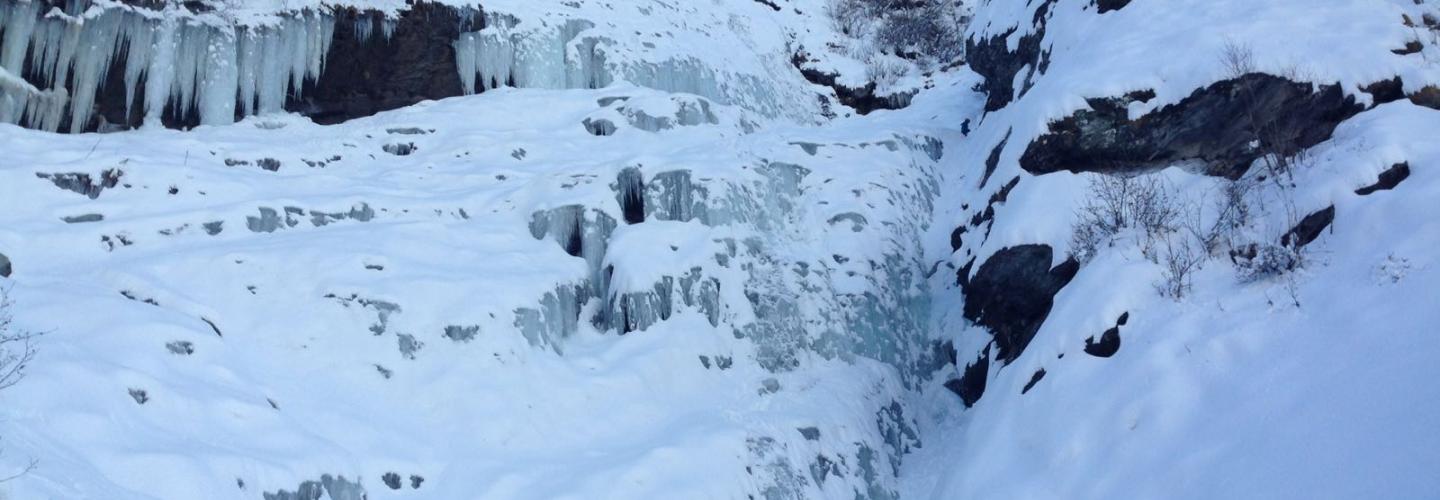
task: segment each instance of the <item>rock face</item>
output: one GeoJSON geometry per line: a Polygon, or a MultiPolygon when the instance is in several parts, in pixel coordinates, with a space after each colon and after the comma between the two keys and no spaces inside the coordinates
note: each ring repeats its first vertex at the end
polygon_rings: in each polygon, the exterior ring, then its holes
{"type": "Polygon", "coordinates": [[[1020,161],[1022,168],[1036,175],[1066,170],[1074,172],[1138,172],[1186,161],[1204,161],[1207,174],[1236,178],[1243,175],[1253,161],[1269,153],[1289,155],[1327,140],[1340,122],[1364,110],[1336,84],[1312,88],[1312,84],[1295,82],[1268,74],[1254,73],[1223,81],[1198,90],[1185,99],[1134,120],[1128,118],[1127,105],[1148,96],[1133,93],[1123,97],[1086,100],[1092,107],[1050,124],[1049,132],[1029,144],[1020,161]]]}
{"type": "Polygon", "coordinates": [[[1410,168],[1408,163],[1404,162],[1394,165],[1380,174],[1376,183],[1356,190],[1356,195],[1366,196],[1374,193],[1380,191],[1393,189],[1410,176],[1410,168]]]}
{"type": "Polygon", "coordinates": [[[1015,360],[1024,350],[1048,316],[1053,304],[1053,298],[1079,271],[1079,263],[1072,258],[1052,268],[1053,249],[1047,245],[1023,245],[1004,249],[993,255],[981,266],[965,288],[964,317],[991,330],[997,350],[996,358],[1006,364],[1015,360]]]}
{"type": "MultiPolygon", "coordinates": [[[[321,11],[334,20],[334,32],[323,70],[317,80],[304,82],[301,92],[291,94],[283,105],[285,110],[310,116],[316,123],[331,124],[411,105],[419,102],[463,95],[453,43],[461,33],[484,28],[484,15],[477,9],[424,1],[413,1],[392,23],[393,31],[386,36],[384,13],[348,8],[325,8],[321,11]],[[368,23],[372,29],[363,34],[358,32],[368,23]]],[[[118,49],[111,66],[95,95],[94,114],[99,119],[82,127],[85,131],[136,128],[143,122],[146,97],[144,86],[138,88],[132,105],[125,84],[128,51],[118,49]]],[[[163,125],[173,128],[189,128],[200,124],[200,115],[177,108],[172,102],[161,117],[163,125]]],[[[167,3],[162,0],[119,0],[124,4],[150,9],[160,9],[167,3]]],[[[191,13],[204,13],[211,9],[205,2],[184,2],[183,7],[191,13]]],[[[64,1],[46,0],[46,6],[64,8],[64,1]]],[[[236,119],[244,117],[237,107],[236,119]]]]}
{"type": "Polygon", "coordinates": [[[13,268],[10,259],[2,253],[0,253],[0,277],[9,278],[13,273],[13,268]]]}
{"type": "Polygon", "coordinates": [[[990,351],[988,347],[977,361],[966,365],[960,378],[947,381],[945,387],[961,397],[962,401],[967,408],[972,407],[979,401],[986,389],[990,358],[990,351]]]}
{"type": "Polygon", "coordinates": [[[854,88],[838,83],[839,75],[817,70],[807,66],[811,58],[802,51],[793,57],[792,62],[806,80],[814,84],[829,87],[834,90],[837,98],[842,105],[854,109],[857,114],[865,115],[879,109],[902,109],[909,106],[915,93],[909,92],[882,95],[877,93],[877,86],[873,81],[860,88],[854,88]]]}
{"type": "Polygon", "coordinates": [[[1016,97],[1015,81],[1018,74],[1028,68],[1021,94],[1027,89],[1037,73],[1043,74],[1048,68],[1048,53],[1042,53],[1040,46],[1044,36],[1051,6],[1056,0],[1045,0],[1036,10],[1032,20],[1034,29],[1020,37],[1015,51],[1009,50],[1008,40],[1015,33],[1014,29],[997,36],[980,40],[970,39],[966,40],[966,58],[972,70],[984,77],[982,89],[987,95],[985,110],[989,112],[1003,108],[1016,97]]]}
{"type": "Polygon", "coordinates": [[[401,14],[392,37],[380,36],[381,28],[375,25],[374,35],[363,39],[355,34],[357,22],[381,23],[380,14],[339,8],[334,12],[336,30],[325,68],[317,81],[308,83],[300,99],[287,103],[287,109],[308,115],[317,123],[332,124],[414,104],[418,102],[462,95],[462,89],[453,46],[460,33],[483,28],[483,18],[478,11],[456,8],[436,3],[418,2],[401,14]]]}
{"type": "Polygon", "coordinates": [[[1282,237],[1282,246],[1302,247],[1311,243],[1319,237],[1325,229],[1333,223],[1335,216],[1335,208],[1333,205],[1310,214],[1304,218],[1293,228],[1282,237]]]}

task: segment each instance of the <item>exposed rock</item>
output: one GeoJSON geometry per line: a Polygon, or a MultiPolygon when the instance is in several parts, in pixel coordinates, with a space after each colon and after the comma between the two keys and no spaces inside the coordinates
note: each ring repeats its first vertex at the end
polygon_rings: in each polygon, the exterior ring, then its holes
{"type": "Polygon", "coordinates": [[[260,232],[269,233],[274,232],[282,227],[282,221],[278,214],[274,209],[266,207],[259,207],[260,217],[247,216],[247,227],[251,232],[262,233],[260,232]]]}
{"type": "Polygon", "coordinates": [[[1102,14],[1108,12],[1121,9],[1129,4],[1131,0],[1095,0],[1095,4],[1098,8],[1098,13],[1102,14]]]}
{"type": "Polygon", "coordinates": [[[1403,80],[1398,76],[1391,79],[1378,81],[1361,88],[1361,90],[1371,95],[1375,105],[1379,105],[1404,99],[1406,96],[1403,89],[1403,80]]]}
{"type": "Polygon", "coordinates": [[[812,427],[806,427],[798,428],[797,430],[806,440],[813,441],[818,441],[821,435],[820,430],[816,427],[810,426],[812,427]]]}
{"type": "Polygon", "coordinates": [[[150,399],[146,390],[135,388],[128,389],[128,393],[137,404],[143,405],[147,403],[150,399]]]}
{"type": "Polygon", "coordinates": [[[1128,313],[1117,325],[1108,329],[1101,334],[1099,341],[1092,337],[1086,339],[1086,343],[1084,349],[1086,353],[1096,357],[1104,358],[1108,358],[1117,353],[1121,345],[1121,339],[1119,333],[1119,327],[1124,324],[1124,318],[1128,317],[1128,313]]]}
{"type": "Polygon", "coordinates": [[[810,83],[832,88],[841,104],[853,109],[857,114],[865,115],[879,109],[902,109],[909,106],[917,91],[902,92],[878,96],[876,83],[870,82],[860,88],[854,88],[838,83],[839,75],[817,70],[808,66],[812,62],[817,61],[804,52],[798,52],[792,59],[792,63],[810,83]]]}
{"type": "Polygon", "coordinates": [[[597,136],[610,136],[615,134],[617,130],[616,125],[611,120],[600,118],[602,119],[587,118],[582,123],[586,130],[591,134],[597,136]]]}
{"type": "Polygon", "coordinates": [[[382,475],[382,480],[386,486],[393,490],[398,490],[402,487],[400,474],[392,472],[388,472],[382,475]]]}
{"type": "Polygon", "coordinates": [[[403,357],[413,360],[416,359],[416,353],[424,347],[424,343],[418,340],[413,336],[408,334],[397,334],[397,338],[398,348],[403,357]]]}
{"type": "Polygon", "coordinates": [[[382,149],[387,153],[398,156],[408,156],[418,149],[413,143],[393,143],[384,145],[382,149]]]}
{"type": "Polygon", "coordinates": [[[1424,45],[1418,40],[1409,40],[1403,47],[1396,49],[1392,49],[1391,52],[1397,55],[1408,55],[1420,53],[1424,49],[1424,45]]]}
{"type": "Polygon", "coordinates": [[[1044,368],[1040,368],[1033,374],[1031,378],[1022,389],[1021,395],[1028,393],[1047,373],[1044,368]]]}
{"type": "Polygon", "coordinates": [[[1051,269],[1053,252],[1050,246],[1033,244],[1007,248],[999,251],[982,264],[964,288],[965,296],[964,315],[967,319],[990,329],[993,334],[997,350],[996,358],[1007,364],[1018,358],[1048,316],[1053,304],[1053,298],[1079,271],[1079,263],[1072,258],[1051,269]]]}
{"type": "Polygon", "coordinates": [[[1409,100],[1414,104],[1434,109],[1440,110],[1440,88],[1434,85],[1430,85],[1422,88],[1409,96],[1409,100]]]}
{"type": "Polygon", "coordinates": [[[986,388],[990,359],[990,350],[988,346],[976,362],[966,365],[960,378],[947,381],[945,387],[961,397],[962,401],[967,408],[972,407],[983,395],[986,388]]]}
{"type": "Polygon", "coordinates": [[[445,327],[444,336],[456,342],[468,342],[474,339],[480,330],[480,325],[460,326],[453,325],[445,327]]]}
{"type": "Polygon", "coordinates": [[[68,224],[86,223],[104,221],[104,214],[92,213],[90,214],[86,214],[75,216],[63,216],[61,220],[68,224]]]}
{"type": "Polygon", "coordinates": [[[295,491],[280,490],[273,493],[263,493],[263,500],[319,500],[324,497],[330,500],[364,500],[368,498],[365,490],[358,480],[353,483],[342,476],[336,477],[326,474],[321,477],[320,481],[304,481],[295,491]]]}
{"type": "Polygon", "coordinates": [[[1009,41],[1017,30],[1013,29],[988,39],[978,40],[972,38],[966,40],[966,58],[972,70],[984,77],[981,89],[988,95],[984,110],[988,112],[1001,109],[1016,97],[1015,82],[1020,71],[1028,67],[1030,72],[1025,81],[1031,81],[1037,71],[1043,73],[1044,65],[1040,45],[1044,36],[1050,10],[1055,0],[1041,0],[1032,18],[1032,27],[1019,37],[1016,50],[1009,51],[1009,41]]]}
{"type": "Polygon", "coordinates": [[[355,34],[355,26],[361,17],[370,17],[372,23],[379,23],[378,12],[335,8],[335,34],[324,69],[317,81],[305,84],[301,99],[287,103],[287,109],[309,115],[316,123],[331,124],[432,100],[462,95],[462,90],[453,45],[460,33],[481,29],[484,21],[478,10],[452,7],[438,2],[415,2],[401,12],[392,37],[373,36],[363,41],[355,34]]]}
{"type": "Polygon", "coordinates": [[[13,273],[13,268],[11,260],[7,256],[0,252],[0,277],[9,278],[13,273]]]}
{"type": "Polygon", "coordinates": [[[166,343],[167,350],[173,354],[180,355],[190,355],[194,353],[194,348],[193,343],[186,341],[174,341],[166,343]]]}
{"type": "Polygon", "coordinates": [[[982,188],[987,184],[989,179],[998,166],[1000,157],[1011,136],[1012,130],[1007,130],[1006,134],[996,145],[991,151],[985,162],[985,171],[980,184],[982,188]]]}
{"type": "Polygon", "coordinates": [[[94,179],[89,173],[36,173],[37,177],[49,180],[57,187],[87,196],[91,199],[97,199],[105,189],[114,188],[125,173],[117,169],[106,169],[99,174],[99,179],[94,179]]]}
{"type": "Polygon", "coordinates": [[[1319,86],[1317,91],[1308,83],[1299,83],[1263,73],[1255,73],[1219,82],[1198,90],[1180,102],[1152,112],[1133,121],[1128,118],[1129,97],[1088,99],[1089,108],[1050,124],[1049,132],[1029,144],[1019,163],[1026,170],[1037,175],[1064,170],[1075,172],[1140,172],[1194,159],[1205,163],[1209,174],[1235,178],[1243,175],[1253,161],[1268,153],[1289,155],[1329,139],[1337,124],[1364,109],[1336,85],[1319,86]]]}
{"type": "Polygon", "coordinates": [[[1410,176],[1410,168],[1408,163],[1401,162],[1394,165],[1380,174],[1376,183],[1356,190],[1356,195],[1366,196],[1382,190],[1389,190],[1394,188],[1410,176]]]}
{"type": "Polygon", "coordinates": [[[1324,230],[1332,224],[1335,216],[1335,208],[1333,205],[1329,207],[1310,214],[1303,219],[1293,228],[1282,237],[1281,245],[1297,248],[1305,246],[1317,239],[1324,230]]]}

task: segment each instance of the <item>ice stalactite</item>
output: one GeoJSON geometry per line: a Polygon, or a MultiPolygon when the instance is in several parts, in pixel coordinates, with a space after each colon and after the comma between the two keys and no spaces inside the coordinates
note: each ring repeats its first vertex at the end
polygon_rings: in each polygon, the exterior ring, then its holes
{"type": "Polygon", "coordinates": [[[0,1],[0,66],[11,76],[28,80],[35,90],[12,84],[4,85],[0,120],[55,132],[66,125],[71,133],[89,130],[94,121],[96,99],[112,70],[122,70],[126,112],[143,101],[144,123],[160,125],[167,111],[180,121],[226,125],[240,116],[283,111],[286,99],[300,92],[305,82],[319,77],[334,33],[334,20],[328,15],[307,11],[283,17],[273,26],[224,26],[179,15],[156,17],[133,7],[92,7],[88,0],[71,0],[64,10],[43,11],[43,2],[0,1]],[[68,106],[69,114],[57,120],[53,109],[68,106]],[[55,103],[68,94],[68,102],[62,105],[55,103]]]}
{"type": "Polygon", "coordinates": [[[353,22],[354,38],[361,43],[367,43],[373,39],[378,25],[382,41],[387,42],[393,38],[395,31],[398,26],[398,20],[384,16],[362,15],[354,16],[353,22]]]}
{"type": "Polygon", "coordinates": [[[485,28],[461,34],[454,44],[463,91],[468,94],[505,86],[512,87],[559,89],[572,88],[599,88],[609,85],[613,79],[606,69],[606,61],[600,45],[609,42],[603,38],[581,35],[595,25],[585,20],[569,20],[553,30],[536,32],[516,29],[518,21],[511,16],[487,14],[485,28]]]}

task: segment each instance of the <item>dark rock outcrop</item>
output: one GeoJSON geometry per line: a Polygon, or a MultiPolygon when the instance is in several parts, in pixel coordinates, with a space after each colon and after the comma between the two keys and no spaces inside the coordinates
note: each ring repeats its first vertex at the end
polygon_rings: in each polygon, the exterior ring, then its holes
{"type": "Polygon", "coordinates": [[[104,190],[116,187],[124,172],[117,169],[106,169],[99,174],[98,179],[94,178],[88,173],[36,173],[36,177],[51,181],[56,187],[77,193],[86,196],[91,199],[97,199],[104,190]]]}
{"type": "Polygon", "coordinates": [[[1127,108],[1133,97],[1088,99],[1089,108],[1050,124],[1049,132],[1030,143],[1020,160],[1021,167],[1036,175],[1066,170],[1074,172],[1140,172],[1190,160],[1205,162],[1207,174],[1235,178],[1243,175],[1253,161],[1267,154],[1289,155],[1329,139],[1338,123],[1364,110],[1336,84],[1317,87],[1260,72],[1219,82],[1198,90],[1182,101],[1130,121],[1127,108]]]}
{"type": "Polygon", "coordinates": [[[353,482],[348,480],[343,476],[337,477],[327,474],[318,481],[304,481],[294,491],[280,490],[273,493],[266,492],[261,494],[264,500],[317,500],[321,498],[327,498],[333,500],[363,500],[369,497],[358,479],[353,482]]]}
{"type": "Polygon", "coordinates": [[[1334,205],[1307,215],[1293,228],[1282,237],[1281,245],[1296,248],[1302,247],[1311,243],[1319,237],[1321,233],[1333,223],[1335,215],[1334,205]]]}
{"type": "Polygon", "coordinates": [[[317,123],[331,124],[411,105],[418,102],[462,95],[462,89],[453,46],[460,33],[483,29],[483,16],[474,9],[458,8],[431,2],[416,2],[400,14],[393,35],[388,39],[378,35],[363,40],[355,34],[357,20],[379,23],[381,14],[371,11],[358,11],[354,9],[335,9],[335,35],[324,69],[317,80],[306,84],[300,99],[291,99],[286,108],[308,115],[317,123]]]}
{"type": "MultiPolygon", "coordinates": [[[[380,35],[385,14],[372,10],[360,10],[350,7],[323,7],[320,11],[334,18],[334,33],[323,70],[316,80],[304,82],[299,92],[293,92],[284,105],[286,110],[303,114],[322,124],[333,124],[415,104],[419,102],[463,95],[453,44],[461,33],[484,28],[484,16],[478,8],[452,6],[432,1],[412,0],[394,21],[394,30],[389,37],[380,35]],[[374,23],[373,36],[361,37],[356,30],[367,22],[374,23]]],[[[143,121],[144,102],[156,96],[146,96],[142,85],[129,97],[124,86],[128,51],[119,49],[94,98],[94,122],[82,127],[85,131],[137,128],[143,121]]],[[[199,115],[192,110],[170,102],[162,116],[162,124],[172,128],[189,128],[199,124],[199,115]]],[[[119,0],[124,4],[158,10],[172,3],[164,0],[119,0]]],[[[212,9],[203,2],[184,2],[182,6],[192,14],[202,14],[212,9]]],[[[50,6],[66,9],[66,1],[44,0],[50,6]]],[[[37,79],[28,68],[21,73],[33,82],[37,79]]],[[[61,129],[69,130],[68,116],[61,129]]]]}
{"type": "Polygon", "coordinates": [[[1378,191],[1393,189],[1410,176],[1410,168],[1407,162],[1402,162],[1394,165],[1380,174],[1376,183],[1356,190],[1355,193],[1362,196],[1370,195],[1378,191]]]}
{"type": "Polygon", "coordinates": [[[1440,87],[1430,85],[1422,88],[1418,91],[1410,95],[1409,99],[1413,104],[1434,109],[1440,110],[1440,87]]]}
{"type": "Polygon", "coordinates": [[[13,272],[13,265],[9,258],[4,254],[0,252],[0,277],[8,278],[12,276],[13,272]]]}
{"type": "Polygon", "coordinates": [[[1033,374],[1031,378],[1022,389],[1021,395],[1028,393],[1039,381],[1043,379],[1047,372],[1044,368],[1040,368],[1033,374]]]}
{"type": "Polygon", "coordinates": [[[964,317],[989,329],[993,334],[997,350],[996,358],[1006,364],[1013,362],[1023,352],[1047,317],[1053,305],[1053,296],[1072,280],[1079,269],[1079,263],[1072,258],[1051,269],[1053,251],[1050,246],[1033,244],[1007,248],[999,251],[982,264],[964,288],[965,296],[964,317]]]}
{"type": "Polygon", "coordinates": [[[1131,0],[1095,0],[1095,4],[1098,8],[1098,13],[1104,13],[1121,9],[1129,4],[1131,0]]]}
{"type": "Polygon", "coordinates": [[[1406,96],[1403,90],[1403,80],[1398,76],[1391,79],[1378,81],[1360,88],[1361,90],[1371,95],[1375,105],[1383,104],[1400,100],[1405,98],[1406,96]]]}
{"type": "Polygon", "coordinates": [[[1087,338],[1084,349],[1086,353],[1096,357],[1105,358],[1111,357],[1117,353],[1121,345],[1120,328],[1128,322],[1129,315],[1127,311],[1121,315],[1117,321],[1116,325],[1108,329],[1102,333],[1098,341],[1093,337],[1087,338]]]}
{"type": "Polygon", "coordinates": [[[1013,52],[1009,50],[1008,40],[1017,30],[1013,29],[993,37],[979,40],[971,38],[966,40],[966,58],[972,70],[984,77],[981,89],[988,95],[984,110],[988,112],[1003,108],[1015,98],[1015,79],[1022,69],[1030,68],[1026,80],[1027,87],[1037,72],[1043,74],[1048,64],[1048,55],[1042,53],[1041,48],[1051,7],[1056,0],[1042,0],[1033,15],[1031,28],[1019,38],[1017,49],[1013,52]]]}
{"type": "Polygon", "coordinates": [[[831,88],[841,104],[853,109],[860,115],[865,115],[879,109],[900,109],[908,107],[917,92],[913,91],[888,94],[877,94],[878,86],[873,82],[867,83],[864,87],[854,88],[838,83],[839,75],[818,70],[806,65],[813,59],[807,54],[799,51],[792,59],[792,63],[801,73],[804,78],[811,83],[831,88]]]}
{"type": "Polygon", "coordinates": [[[972,407],[983,395],[986,388],[990,359],[990,350],[988,346],[978,360],[965,366],[960,378],[950,380],[945,383],[945,387],[961,397],[962,401],[967,408],[972,407]]]}

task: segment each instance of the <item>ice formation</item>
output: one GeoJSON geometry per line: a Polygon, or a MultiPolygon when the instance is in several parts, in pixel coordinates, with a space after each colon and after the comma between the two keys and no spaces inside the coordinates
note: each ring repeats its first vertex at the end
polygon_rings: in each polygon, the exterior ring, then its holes
{"type": "Polygon", "coordinates": [[[87,131],[93,122],[96,97],[112,71],[122,71],[126,111],[141,110],[146,124],[159,124],[167,111],[180,120],[195,119],[202,124],[226,124],[241,116],[282,111],[287,98],[300,93],[305,82],[320,77],[334,32],[334,18],[309,10],[282,17],[275,26],[240,26],[175,15],[157,16],[134,7],[94,7],[89,0],[69,0],[65,9],[44,10],[42,1],[0,2],[0,27],[3,44],[0,64],[12,77],[27,76],[50,91],[37,91],[6,83],[0,120],[51,131],[67,128],[71,132],[87,131]],[[68,115],[57,118],[57,108],[68,107],[68,115]]]}

